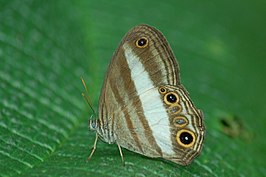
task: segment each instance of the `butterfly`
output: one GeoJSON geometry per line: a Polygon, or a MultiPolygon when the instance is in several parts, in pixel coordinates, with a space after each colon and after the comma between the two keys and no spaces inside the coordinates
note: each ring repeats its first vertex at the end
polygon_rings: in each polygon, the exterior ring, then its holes
{"type": "Polygon", "coordinates": [[[114,54],[107,71],[99,99],[98,114],[98,119],[90,119],[89,123],[90,129],[97,131],[93,148],[89,158],[91,158],[96,149],[98,138],[109,144],[116,143],[118,147],[123,163],[124,161],[121,147],[145,156],[152,158],[161,158],[182,165],[187,165],[191,163],[194,158],[200,154],[203,144],[205,130],[203,120],[203,115],[201,111],[197,109],[190,98],[188,93],[180,81],[180,73],[178,64],[170,46],[162,33],[153,27],[143,24],[134,27],[126,33],[119,46],[114,54]]]}

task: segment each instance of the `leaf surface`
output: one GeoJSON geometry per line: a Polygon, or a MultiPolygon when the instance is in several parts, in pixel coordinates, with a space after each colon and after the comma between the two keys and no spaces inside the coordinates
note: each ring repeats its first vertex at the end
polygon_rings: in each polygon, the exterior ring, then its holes
{"type": "Polygon", "coordinates": [[[265,95],[266,83],[264,77],[266,73],[265,32],[265,2],[257,0],[251,3],[247,1],[192,1],[188,2],[174,1],[121,1],[84,0],[74,1],[50,1],[15,0],[0,2],[0,176],[153,176],[266,176],[265,159],[266,112],[265,95]],[[110,145],[100,142],[91,161],[86,161],[96,134],[88,131],[88,119],[91,113],[81,95],[84,90],[79,76],[83,76],[89,86],[89,93],[95,109],[106,70],[111,57],[123,35],[132,27],[141,23],[146,23],[156,27],[163,32],[171,45],[180,64],[182,82],[186,87],[195,103],[204,112],[207,131],[202,153],[191,165],[184,167],[156,159],[151,159],[123,149],[126,165],[122,166],[120,156],[116,145],[110,145]]]}

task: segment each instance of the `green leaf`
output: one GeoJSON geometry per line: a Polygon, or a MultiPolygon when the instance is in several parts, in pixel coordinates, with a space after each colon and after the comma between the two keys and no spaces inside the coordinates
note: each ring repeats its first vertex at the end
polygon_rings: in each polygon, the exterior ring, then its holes
{"type": "Polygon", "coordinates": [[[252,2],[244,1],[173,1],[161,1],[157,0],[143,1],[109,1],[95,0],[63,1],[19,0],[7,1],[1,0],[0,5],[0,176],[166,176],[266,176],[265,159],[266,112],[265,95],[266,86],[265,77],[266,72],[265,47],[266,36],[265,29],[265,1],[256,0],[252,2]],[[91,113],[81,95],[84,90],[79,76],[83,76],[89,86],[89,91],[94,107],[97,108],[97,102],[106,69],[113,53],[122,37],[130,28],[141,23],[146,23],[156,27],[164,33],[171,45],[180,63],[182,82],[189,91],[195,103],[204,112],[207,131],[202,153],[191,165],[184,167],[157,159],[151,159],[123,149],[126,165],[122,166],[117,146],[99,142],[95,153],[91,160],[86,162],[95,138],[95,132],[88,132],[88,119],[91,113]]]}

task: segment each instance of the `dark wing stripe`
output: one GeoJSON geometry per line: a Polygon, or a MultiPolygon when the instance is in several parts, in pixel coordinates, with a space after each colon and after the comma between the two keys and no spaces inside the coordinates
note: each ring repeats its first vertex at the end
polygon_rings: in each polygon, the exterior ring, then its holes
{"type": "Polygon", "coordinates": [[[169,66],[173,66],[168,68],[170,69],[170,72],[171,74],[168,76],[173,76],[172,82],[168,83],[172,85],[180,84],[179,81],[179,69],[178,64],[170,46],[167,41],[163,34],[158,30],[152,27],[146,26],[146,29],[149,30],[150,34],[150,37],[153,39],[154,45],[157,49],[158,51],[158,48],[162,48],[163,53],[161,53],[166,55],[167,56],[162,55],[162,60],[165,60],[169,66]],[[151,37],[154,36],[156,37],[151,37]]]}
{"type": "Polygon", "coordinates": [[[161,56],[162,60],[164,60],[168,66],[170,70],[169,72],[168,70],[169,76],[170,77],[174,77],[169,80],[169,84],[174,85],[176,85],[177,77],[176,77],[178,74],[176,70],[177,69],[178,71],[178,69],[177,65],[176,60],[170,47],[166,39],[163,35],[162,33],[157,30],[153,28],[154,29],[149,29],[152,34],[153,32],[153,36],[157,36],[152,38],[155,48],[157,48],[158,52],[159,51],[161,50],[158,50],[162,48],[161,56]],[[157,40],[159,41],[156,41],[157,40]]]}
{"type": "MultiPolygon", "coordinates": [[[[133,138],[136,145],[139,149],[139,150],[143,152],[143,150],[140,143],[140,140],[135,131],[131,120],[129,116],[128,109],[126,106],[123,110],[122,110],[125,117],[114,117],[114,119],[118,119],[117,118],[121,119],[125,119],[127,126],[128,129],[131,134],[132,139],[133,138]]],[[[120,95],[120,91],[118,89],[116,84],[115,83],[115,79],[114,81],[111,77],[110,80],[110,88],[111,90],[114,94],[116,100],[118,104],[122,106],[126,105],[126,104],[123,99],[120,95]]],[[[122,89],[120,88],[119,88],[120,90],[122,89]]],[[[110,104],[112,104],[111,102],[110,104]]],[[[113,109],[112,111],[114,111],[113,109]]],[[[110,113],[111,115],[111,112],[110,113]]]]}
{"type": "MultiPolygon", "coordinates": [[[[204,133],[201,129],[200,131],[198,126],[195,125],[202,125],[204,124],[200,123],[202,121],[201,116],[202,115],[199,115],[197,110],[196,109],[194,105],[190,99],[189,99],[187,94],[181,89],[179,91],[183,93],[181,94],[185,96],[182,98],[186,100],[186,104],[187,110],[189,110],[193,112],[194,113],[190,114],[192,118],[193,123],[192,124],[193,127],[196,132],[197,137],[197,141],[195,143],[196,147],[195,148],[195,154],[199,152],[201,150],[202,146],[201,144],[202,144],[204,137],[204,133]]],[[[190,157],[192,159],[194,155],[190,157]]],[[[186,154],[188,155],[191,153],[186,154]]],[[[203,129],[205,128],[203,127],[202,127],[203,129]]]]}

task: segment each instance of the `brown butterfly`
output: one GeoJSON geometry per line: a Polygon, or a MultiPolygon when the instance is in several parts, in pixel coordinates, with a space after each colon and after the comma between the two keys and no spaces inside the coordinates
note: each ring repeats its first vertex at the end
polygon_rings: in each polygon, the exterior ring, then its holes
{"type": "Polygon", "coordinates": [[[117,144],[123,161],[122,147],[145,156],[155,158],[162,158],[184,166],[190,164],[195,157],[198,156],[202,148],[205,131],[203,121],[203,113],[195,107],[186,90],[180,83],[179,69],[178,64],[170,46],[161,32],[151,26],[145,25],[140,25],[131,29],[122,40],[111,61],[104,82],[99,100],[98,115],[98,119],[90,120],[90,128],[96,131],[96,137],[93,149],[88,159],[90,159],[96,148],[98,137],[105,142],[110,144],[115,143],[117,144]]]}

